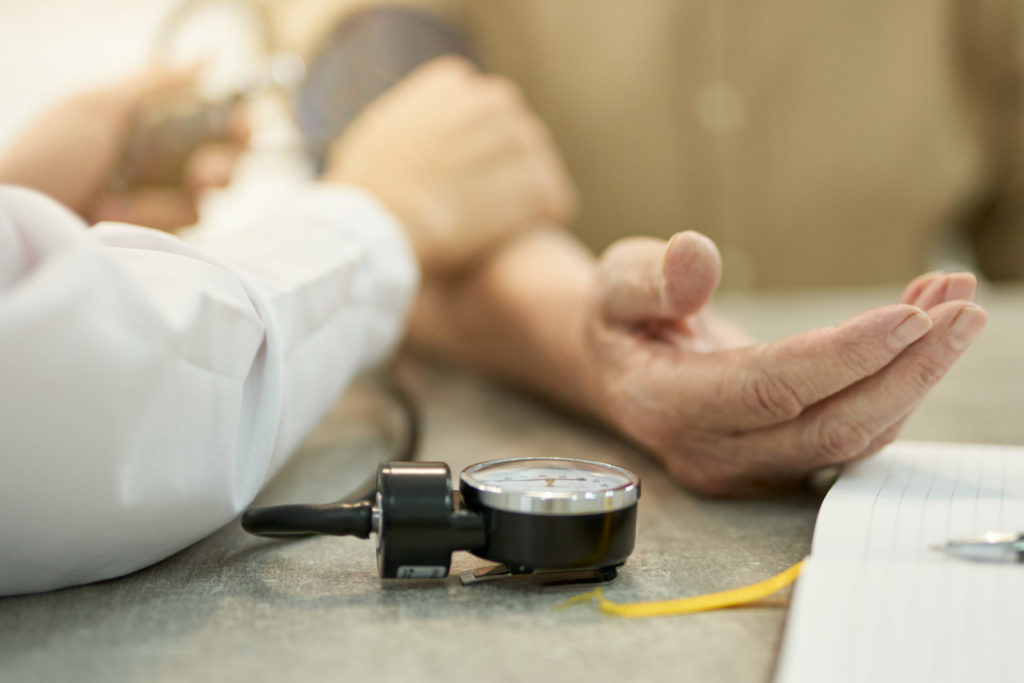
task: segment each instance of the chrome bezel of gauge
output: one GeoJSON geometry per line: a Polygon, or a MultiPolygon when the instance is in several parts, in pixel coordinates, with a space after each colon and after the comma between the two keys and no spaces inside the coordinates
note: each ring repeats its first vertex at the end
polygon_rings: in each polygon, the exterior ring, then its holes
{"type": "Polygon", "coordinates": [[[463,470],[460,475],[462,497],[471,505],[477,504],[494,509],[510,512],[547,515],[573,515],[607,513],[625,509],[636,504],[640,495],[640,481],[637,475],[624,468],[599,462],[577,459],[553,457],[526,457],[494,460],[478,463],[463,470]],[[625,483],[610,489],[583,492],[577,491],[508,491],[499,486],[478,480],[474,475],[483,470],[518,462],[535,465],[544,461],[555,461],[582,465],[611,473],[625,479],[625,483]]]}

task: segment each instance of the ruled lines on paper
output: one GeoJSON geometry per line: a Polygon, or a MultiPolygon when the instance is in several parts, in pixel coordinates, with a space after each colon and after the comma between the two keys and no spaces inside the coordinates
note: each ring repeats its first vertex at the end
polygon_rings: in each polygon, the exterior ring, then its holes
{"type": "Polygon", "coordinates": [[[946,561],[944,556],[928,549],[949,539],[993,530],[1024,531],[1024,449],[989,445],[936,444],[918,442],[901,442],[889,447],[884,453],[849,468],[829,493],[821,508],[814,534],[812,557],[870,558],[875,557],[946,561]]]}
{"type": "Polygon", "coordinates": [[[1024,669],[1024,565],[987,565],[952,558],[930,548],[949,539],[990,531],[1024,531],[1024,448],[1002,446],[900,442],[845,472],[824,500],[815,529],[811,558],[798,583],[788,620],[776,677],[777,683],[801,683],[805,681],[1021,681],[1024,669]]]}

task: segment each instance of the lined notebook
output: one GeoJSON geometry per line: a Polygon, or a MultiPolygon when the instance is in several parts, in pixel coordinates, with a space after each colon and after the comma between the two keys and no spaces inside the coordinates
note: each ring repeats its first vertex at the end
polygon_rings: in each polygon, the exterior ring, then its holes
{"type": "Polygon", "coordinates": [[[1024,564],[981,564],[953,558],[929,548],[946,540],[991,531],[1024,532],[1024,448],[984,445],[896,442],[877,456],[847,468],[824,500],[816,524],[810,557],[795,589],[775,678],[776,683],[891,681],[940,681],[1024,682],[1024,564]]]}

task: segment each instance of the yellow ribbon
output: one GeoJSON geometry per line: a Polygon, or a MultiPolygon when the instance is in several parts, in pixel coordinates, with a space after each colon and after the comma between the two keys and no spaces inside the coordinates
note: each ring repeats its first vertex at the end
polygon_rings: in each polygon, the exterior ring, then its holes
{"type": "Polygon", "coordinates": [[[574,597],[555,607],[562,610],[574,604],[596,600],[603,613],[632,618],[644,618],[649,617],[686,614],[719,609],[754,603],[792,584],[800,574],[805,561],[802,560],[784,571],[766,580],[750,585],[728,590],[685,598],[669,600],[631,603],[617,603],[606,598],[600,588],[574,597]]]}

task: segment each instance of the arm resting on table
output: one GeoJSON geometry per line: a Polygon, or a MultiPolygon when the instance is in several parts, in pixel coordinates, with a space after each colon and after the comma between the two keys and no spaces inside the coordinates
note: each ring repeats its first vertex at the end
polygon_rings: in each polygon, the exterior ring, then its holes
{"type": "Polygon", "coordinates": [[[54,201],[25,189],[0,188],[0,429],[0,594],[32,592],[122,575],[174,553],[224,525],[243,509],[318,421],[357,371],[380,359],[398,342],[419,275],[403,234],[387,212],[362,191],[317,186],[266,222],[201,250],[162,232],[108,223],[92,230],[54,201]]]}

